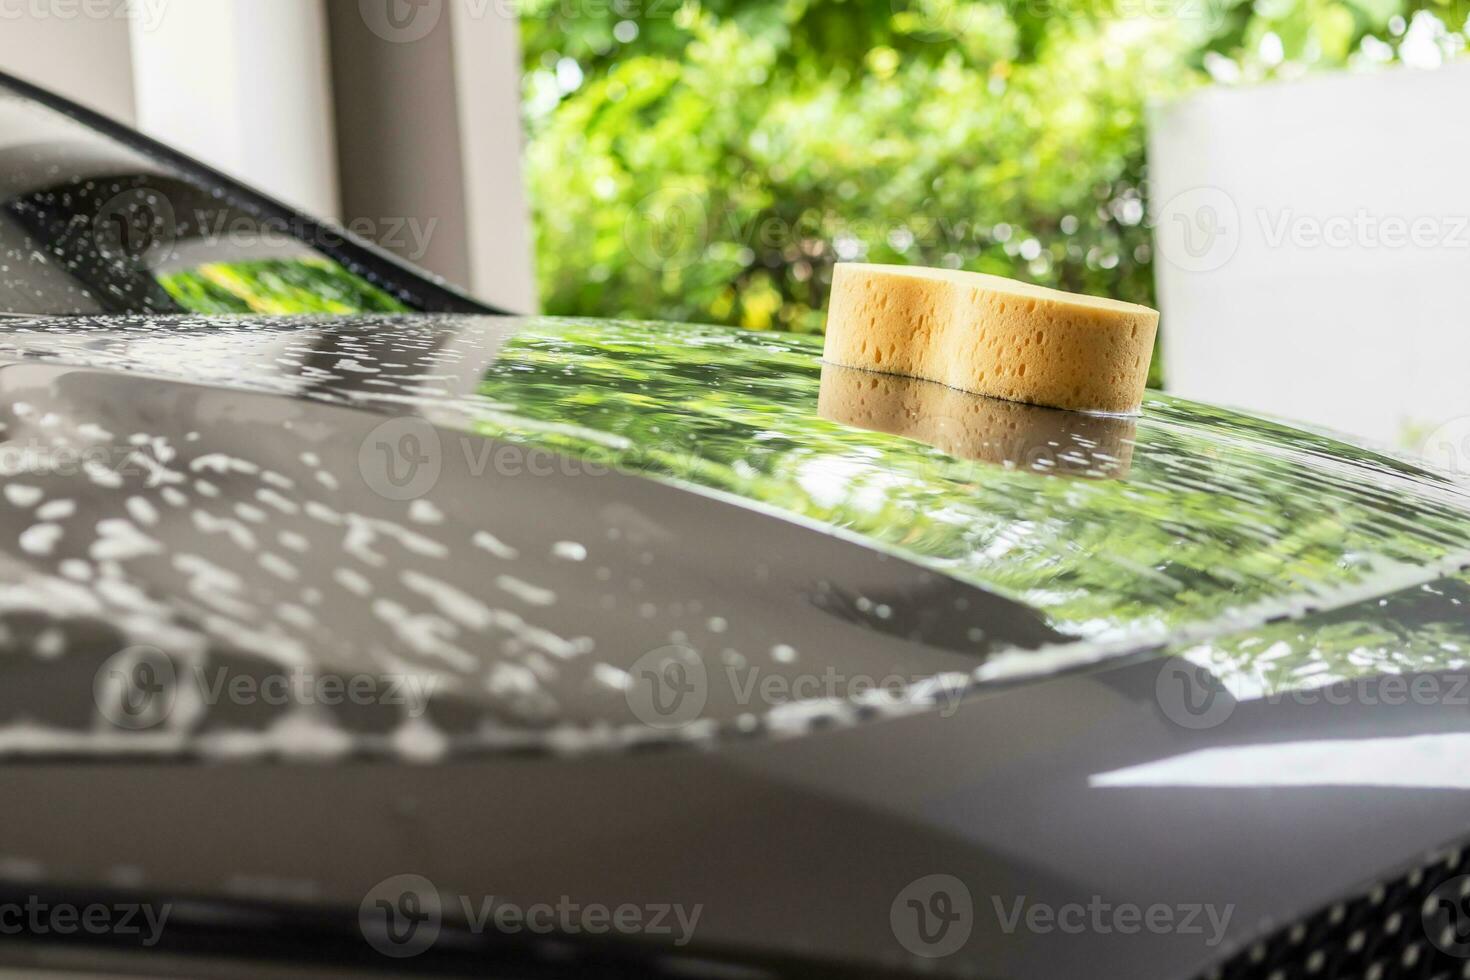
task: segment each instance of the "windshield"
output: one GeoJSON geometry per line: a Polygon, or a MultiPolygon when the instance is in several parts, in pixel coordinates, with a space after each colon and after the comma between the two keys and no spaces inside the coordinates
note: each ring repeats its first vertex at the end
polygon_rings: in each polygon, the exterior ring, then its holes
{"type": "Polygon", "coordinates": [[[113,124],[0,76],[0,314],[24,315],[151,314],[191,312],[218,314],[337,314],[421,311],[486,311],[485,307],[352,240],[343,232],[296,213],[113,124]]]}

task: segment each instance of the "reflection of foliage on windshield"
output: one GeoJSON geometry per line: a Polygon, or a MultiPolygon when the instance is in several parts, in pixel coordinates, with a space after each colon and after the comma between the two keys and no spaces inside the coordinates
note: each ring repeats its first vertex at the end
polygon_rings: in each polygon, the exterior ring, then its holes
{"type": "Polygon", "coordinates": [[[825,421],[817,415],[819,343],[799,336],[658,325],[541,320],[506,344],[483,380],[480,393],[496,404],[481,426],[487,434],[526,441],[735,494],[862,535],[939,569],[1046,610],[1057,627],[1104,636],[1215,619],[1248,604],[1307,600],[1387,572],[1398,563],[1421,565],[1464,548],[1470,523],[1451,484],[1385,456],[1267,421],[1162,397],[1147,401],[1126,480],[1049,478],[1022,463],[1011,468],[952,457],[920,442],[825,421]]]}
{"type": "Polygon", "coordinates": [[[390,296],[331,261],[314,257],[292,260],[268,260],[204,264],[187,271],[157,277],[161,285],[180,306],[189,312],[209,314],[342,314],[384,312],[405,312],[409,309],[390,296]]]}
{"type": "Polygon", "coordinates": [[[1243,635],[1224,637],[1179,652],[1220,678],[1236,697],[1244,699],[1322,687],[1347,679],[1383,674],[1404,674],[1463,669],[1470,661],[1470,576],[1460,575],[1416,587],[1361,604],[1299,620],[1277,622],[1243,635]]]}

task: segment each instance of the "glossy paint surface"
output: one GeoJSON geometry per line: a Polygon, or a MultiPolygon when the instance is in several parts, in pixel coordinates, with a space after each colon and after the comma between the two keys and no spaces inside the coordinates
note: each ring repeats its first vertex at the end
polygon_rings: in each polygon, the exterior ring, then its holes
{"type": "MultiPolygon", "coordinates": [[[[1469,642],[1465,491],[1451,479],[1314,433],[1160,397],[1136,420],[1075,417],[822,369],[807,340],[701,328],[539,319],[440,317],[336,320],[87,319],[9,324],[0,336],[4,684],[0,744],[9,758],[1,884],[207,898],[194,912],[252,936],[262,907],[313,933],[320,950],[363,952],[357,907],[384,878],[413,871],[449,897],[699,904],[701,923],[688,947],[652,935],[612,943],[650,975],[1192,976],[1236,948],[1466,834],[1470,789],[1460,766],[1470,715],[1454,698],[1469,642]],[[209,701],[195,680],[292,671],[432,679],[424,705],[248,707],[209,701]],[[1219,929],[1167,932],[1018,927],[1014,909],[1099,904],[1215,906],[1219,929]],[[114,656],[177,671],[171,712],[131,730],[116,724],[95,684],[114,656]],[[937,956],[901,924],[912,888],[934,873],[959,879],[970,911],[963,945],[937,956]],[[705,677],[699,711],[653,723],[635,695],[646,666],[705,677]],[[353,759],[352,765],[238,765],[261,759],[353,759]],[[608,751],[648,740],[688,743],[656,752],[608,751]],[[1421,695],[1393,695],[1384,685],[1423,678],[1421,695]],[[897,679],[876,692],[855,678],[897,679]]],[[[405,965],[510,955],[589,976],[605,941],[476,935],[449,900],[444,926],[455,938],[405,965]]]]}
{"type": "MultiPolygon", "coordinates": [[[[931,385],[822,368],[809,340],[707,328],[544,319],[439,317],[323,321],[162,319],[19,322],[3,335],[5,524],[19,579],[8,605],[28,626],[11,633],[47,653],[84,645],[107,654],[141,645],[190,662],[233,656],[344,671],[406,672],[456,705],[450,728],[384,712],[366,727],[433,757],[462,747],[609,744],[649,734],[628,704],[640,670],[699,671],[706,703],[673,729],[681,736],[763,728],[771,719],[738,673],[806,676],[830,666],[891,682],[859,698],[830,684],[776,698],[853,721],[852,709],[919,709],[972,684],[1034,676],[1171,641],[1199,639],[1431,580],[1465,562],[1465,492],[1445,478],[1326,438],[1158,397],[1139,420],[1083,416],[979,398],[931,385]],[[107,641],[71,639],[79,621],[111,623],[107,641]]],[[[268,736],[313,724],[287,713],[252,720],[258,740],[226,741],[234,751],[270,751],[322,741],[268,736]]],[[[181,710],[159,751],[194,745],[197,717],[181,710]]]]}
{"type": "MultiPolygon", "coordinates": [[[[1200,650],[1176,650],[1163,659],[1119,662],[970,698],[948,717],[932,712],[785,741],[726,741],[705,752],[600,753],[561,760],[501,756],[431,765],[183,766],[35,763],[7,768],[5,893],[194,899],[177,911],[165,948],[182,953],[232,952],[239,976],[260,956],[384,966],[361,932],[359,906],[404,873],[418,874],[442,895],[441,939],[420,955],[390,964],[406,972],[452,969],[489,976],[992,977],[1192,977],[1297,917],[1358,894],[1465,835],[1470,794],[1461,762],[1470,732],[1460,670],[1416,671],[1399,678],[1436,685],[1437,697],[1403,699],[1375,681],[1195,700],[1197,712],[1173,692],[1200,650]],[[466,917],[491,895],[525,906],[568,898],[582,905],[678,903],[701,912],[693,943],[676,947],[668,937],[501,936],[466,917]],[[947,875],[961,944],[954,950],[914,942],[909,898],[934,874],[947,875]],[[1121,928],[1107,909],[1170,909],[1179,930],[1121,928]],[[1015,919],[1017,909],[1084,910],[1081,929],[1015,919]],[[50,819],[33,819],[40,799],[50,819]]],[[[1470,588],[1460,577],[1296,622],[1290,649],[1350,652],[1346,630],[1402,632],[1418,643],[1470,643],[1461,603],[1470,588]]],[[[24,964],[25,948],[10,944],[0,954],[24,964]]],[[[1239,640],[1210,648],[1236,652],[1239,640]]]]}

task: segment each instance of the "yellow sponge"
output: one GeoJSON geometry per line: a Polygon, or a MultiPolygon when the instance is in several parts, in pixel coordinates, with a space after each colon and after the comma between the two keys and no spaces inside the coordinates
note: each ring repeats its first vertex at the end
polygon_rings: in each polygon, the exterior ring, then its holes
{"type": "Polygon", "coordinates": [[[838,263],[834,269],[824,359],[830,363],[929,380],[980,394],[1066,409],[1120,413],[1136,412],[1141,404],[1159,318],[1157,311],[1139,305],[1070,293],[985,274],[915,267],[838,263]]]}

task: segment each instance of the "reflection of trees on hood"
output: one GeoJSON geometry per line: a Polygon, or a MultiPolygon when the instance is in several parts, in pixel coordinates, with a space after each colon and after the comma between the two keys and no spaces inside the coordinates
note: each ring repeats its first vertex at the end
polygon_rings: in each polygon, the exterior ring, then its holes
{"type": "Polygon", "coordinates": [[[1056,630],[1108,637],[1201,624],[1250,606],[1333,605],[1339,590],[1377,579],[1396,562],[1419,567],[1461,550],[1470,526],[1457,490],[1413,466],[1309,432],[1223,410],[1157,397],[1145,404],[1128,477],[1117,481],[1067,479],[956,458],[902,437],[842,426],[818,417],[819,346],[802,338],[641,324],[583,324],[550,320],[535,325],[505,345],[479,390],[497,408],[486,414],[481,430],[732,493],[863,536],[952,575],[1026,602],[1047,614],[1056,630]]]}
{"type": "Polygon", "coordinates": [[[1239,698],[1276,694],[1308,687],[1316,689],[1342,680],[1381,674],[1408,675],[1433,672],[1458,671],[1440,688],[1447,697],[1470,697],[1470,689],[1456,687],[1470,658],[1470,625],[1466,621],[1466,609],[1470,607],[1470,576],[1461,574],[1349,607],[1298,620],[1280,621],[1242,635],[1225,637],[1188,650],[1188,657],[1222,679],[1239,698]]]}

